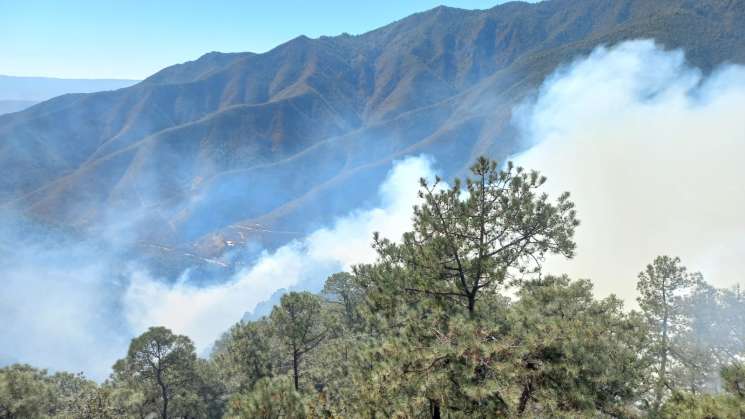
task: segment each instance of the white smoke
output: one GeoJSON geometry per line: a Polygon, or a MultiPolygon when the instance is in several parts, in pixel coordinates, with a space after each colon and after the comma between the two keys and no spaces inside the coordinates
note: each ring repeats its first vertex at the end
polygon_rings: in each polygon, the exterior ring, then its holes
{"type": "Polygon", "coordinates": [[[548,187],[553,191],[567,190],[572,193],[582,224],[578,230],[576,259],[567,261],[550,260],[549,270],[594,279],[599,294],[615,293],[629,300],[635,296],[636,274],[658,254],[679,255],[690,270],[701,270],[708,280],[721,287],[742,281],[745,270],[745,80],[745,67],[725,66],[706,76],[700,71],[687,65],[682,51],[665,51],[651,41],[632,41],[610,48],[598,48],[590,55],[557,72],[546,81],[535,101],[517,112],[524,137],[533,147],[516,159],[519,164],[542,171],[549,179],[548,187]]]}
{"type": "Polygon", "coordinates": [[[115,252],[128,246],[119,233],[125,230],[130,217],[113,217],[97,241],[80,241],[59,232],[29,228],[20,215],[4,214],[0,218],[0,269],[3,291],[0,295],[0,366],[18,362],[55,370],[82,371],[94,379],[103,380],[108,376],[115,360],[124,356],[130,339],[152,326],[162,325],[193,338],[200,352],[206,350],[216,338],[260,302],[267,301],[277,290],[307,283],[320,283],[329,275],[358,263],[373,262],[375,255],[370,245],[373,231],[378,231],[385,236],[395,238],[410,227],[412,212],[420,177],[433,177],[432,162],[425,156],[398,161],[378,191],[380,205],[376,208],[356,211],[336,220],[331,227],[318,230],[301,240],[292,242],[273,252],[265,252],[254,265],[241,271],[224,284],[201,287],[186,273],[175,284],[152,278],[147,272],[130,264],[115,252]]]}
{"type": "Polygon", "coordinates": [[[0,365],[18,362],[56,370],[81,371],[96,379],[103,379],[108,375],[115,358],[123,356],[129,338],[120,326],[121,322],[117,313],[118,300],[121,293],[118,278],[111,275],[107,252],[87,243],[59,242],[55,237],[48,240],[36,236],[30,240],[3,221],[0,230],[0,268],[2,284],[0,295],[0,365]]]}
{"type": "Polygon", "coordinates": [[[434,175],[430,159],[423,157],[404,159],[396,164],[379,190],[382,205],[378,208],[354,212],[337,220],[332,227],[318,230],[301,240],[292,242],[271,253],[265,252],[254,265],[240,272],[228,283],[201,288],[184,280],[173,285],[157,281],[143,274],[135,275],[124,297],[125,314],[132,328],[138,333],[153,325],[163,325],[178,333],[185,334],[192,338],[200,350],[204,350],[247,311],[253,309],[257,304],[270,298],[276,291],[308,281],[321,281],[334,272],[348,269],[355,264],[374,261],[376,255],[371,247],[372,233],[378,230],[384,237],[397,238],[411,227],[412,208],[417,198],[418,178],[430,178],[434,175]]]}

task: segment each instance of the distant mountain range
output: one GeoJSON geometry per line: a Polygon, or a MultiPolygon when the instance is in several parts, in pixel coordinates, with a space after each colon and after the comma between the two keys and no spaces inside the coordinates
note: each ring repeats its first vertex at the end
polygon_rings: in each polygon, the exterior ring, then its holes
{"type": "Polygon", "coordinates": [[[36,103],[47,100],[60,95],[71,93],[87,93],[119,89],[130,86],[138,82],[137,80],[104,79],[70,79],[39,77],[23,77],[0,75],[0,114],[15,112],[25,109],[36,103]]]}
{"type": "Polygon", "coordinates": [[[17,112],[30,107],[39,101],[21,100],[4,100],[0,99],[0,115],[4,114],[9,113],[17,112]]]}
{"type": "Polygon", "coordinates": [[[365,34],[317,38],[298,37],[263,54],[210,52],[197,60],[168,67],[132,87],[106,92],[60,96],[17,113],[0,116],[0,164],[5,173],[0,180],[0,205],[13,207],[42,221],[82,231],[123,214],[138,214],[138,229],[134,229],[144,252],[161,261],[178,265],[185,254],[207,257],[218,255],[232,244],[252,240],[274,247],[327,221],[339,213],[371,203],[375,188],[394,160],[410,154],[431,153],[446,176],[459,173],[480,153],[502,158],[519,150],[510,121],[512,107],[533,91],[552,70],[599,45],[639,38],[653,38],[668,48],[684,48],[691,63],[707,71],[724,62],[745,62],[745,0],[551,0],[535,4],[511,2],[486,10],[466,10],[443,7],[419,13],[365,34]]]}

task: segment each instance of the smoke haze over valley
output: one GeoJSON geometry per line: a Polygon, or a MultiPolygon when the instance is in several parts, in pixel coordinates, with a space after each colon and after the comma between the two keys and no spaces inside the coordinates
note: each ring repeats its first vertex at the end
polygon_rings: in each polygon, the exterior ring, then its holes
{"type": "MultiPolygon", "coordinates": [[[[215,341],[241,318],[262,315],[288,290],[319,291],[328,275],[374,261],[373,232],[394,240],[410,229],[420,178],[463,176],[479,154],[541,171],[552,199],[569,190],[578,210],[577,249],[575,258],[548,258],[545,271],[593,280],[598,295],[615,294],[633,303],[637,272],[660,253],[679,255],[717,286],[741,284],[744,269],[745,153],[745,3],[741,1],[551,0],[534,4],[514,2],[479,11],[438,7],[361,35],[294,39],[265,53],[210,53],[192,61],[168,67],[133,85],[101,87],[102,92],[58,96],[16,113],[0,115],[0,236],[0,339],[0,365],[22,362],[57,370],[82,371],[102,382],[131,339],[156,324],[192,338],[200,355],[208,355],[215,341]]],[[[11,99],[44,100],[37,96],[11,99]]]]}

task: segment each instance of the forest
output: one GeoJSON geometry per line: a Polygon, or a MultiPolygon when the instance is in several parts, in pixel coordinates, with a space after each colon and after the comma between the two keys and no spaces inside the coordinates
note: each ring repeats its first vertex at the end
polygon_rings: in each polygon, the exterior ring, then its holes
{"type": "Polygon", "coordinates": [[[294,291],[285,293],[269,315],[255,321],[239,321],[218,340],[207,358],[198,357],[192,340],[162,327],[153,327],[134,338],[106,381],[98,383],[79,373],[53,372],[20,363],[0,368],[0,418],[467,418],[515,417],[538,418],[745,418],[745,298],[739,288],[716,288],[674,256],[658,256],[639,268],[638,278],[605,278],[637,286],[637,304],[612,296],[597,298],[590,279],[545,274],[542,268],[547,257],[572,257],[576,250],[574,235],[581,222],[568,192],[552,199],[543,191],[545,177],[509,163],[503,166],[482,156],[472,167],[470,177],[446,183],[421,181],[420,204],[413,209],[413,228],[398,238],[372,237],[378,260],[329,277],[320,293],[294,291]]]}

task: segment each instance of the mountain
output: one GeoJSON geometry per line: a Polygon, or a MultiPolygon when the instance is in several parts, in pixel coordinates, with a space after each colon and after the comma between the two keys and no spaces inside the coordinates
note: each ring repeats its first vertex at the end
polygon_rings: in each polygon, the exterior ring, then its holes
{"type": "Polygon", "coordinates": [[[169,67],[130,87],[100,93],[63,95],[14,114],[0,116],[0,165],[6,172],[0,180],[0,203],[45,222],[83,231],[125,217],[138,220],[131,229],[141,247],[140,251],[166,264],[183,264],[184,254],[206,259],[218,255],[234,244],[253,240],[272,248],[318,226],[347,210],[371,204],[374,190],[394,160],[410,154],[432,154],[445,175],[459,174],[480,153],[502,159],[520,149],[510,123],[512,107],[531,94],[549,72],[602,44],[611,45],[628,39],[651,38],[668,48],[684,48],[691,63],[707,71],[724,62],[745,62],[745,0],[551,0],[535,4],[511,2],[486,10],[466,10],[443,7],[419,13],[365,34],[316,38],[298,37],[263,54],[210,52],[197,60],[169,67]]]}

